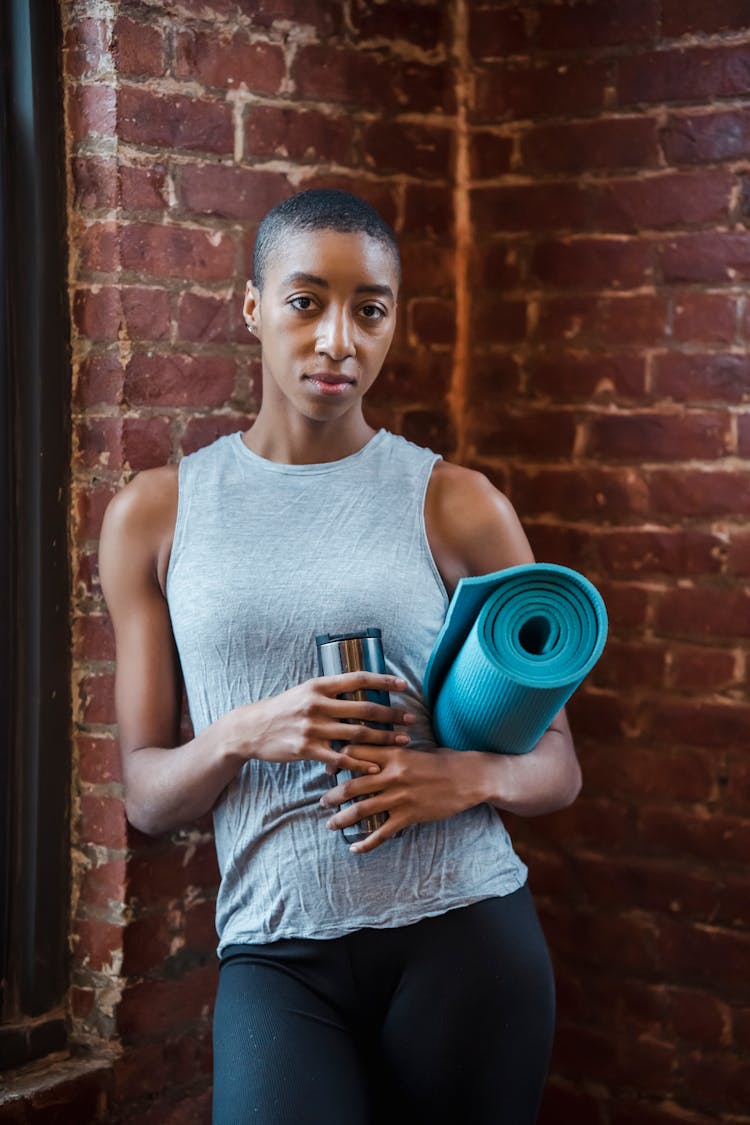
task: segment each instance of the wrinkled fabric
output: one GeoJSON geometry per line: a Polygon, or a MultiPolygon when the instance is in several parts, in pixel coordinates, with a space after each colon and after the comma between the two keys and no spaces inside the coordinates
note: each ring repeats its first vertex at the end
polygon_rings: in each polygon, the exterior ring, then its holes
{"type": "MultiPolygon", "coordinates": [[[[178,512],[167,577],[167,599],[195,734],[235,707],[275,695],[318,674],[315,635],[381,628],[387,671],[404,678],[408,688],[391,699],[418,715],[409,730],[413,747],[429,752],[436,744],[421,691],[424,670],[450,601],[429,549],[424,526],[424,496],[437,455],[381,428],[355,455],[324,464],[287,465],[265,460],[247,448],[238,431],[184,457],[180,463],[178,512]]],[[[363,927],[396,927],[492,896],[508,894],[526,882],[526,867],[515,854],[498,813],[486,803],[447,819],[413,826],[369,855],[351,855],[340,833],[325,828],[329,812],[318,805],[330,782],[321,762],[277,763],[250,760],[223,793],[213,811],[220,880],[216,920],[220,948],[242,942],[263,943],[291,937],[334,938],[363,927]]]]}

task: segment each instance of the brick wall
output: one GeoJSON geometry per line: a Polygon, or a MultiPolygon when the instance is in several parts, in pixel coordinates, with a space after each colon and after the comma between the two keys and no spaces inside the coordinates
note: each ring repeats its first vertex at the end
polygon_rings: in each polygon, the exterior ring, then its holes
{"type": "Polygon", "coordinates": [[[113,722],[113,642],[95,570],[98,529],[108,498],[131,476],[251,423],[259,402],[258,354],[239,316],[256,223],[267,207],[303,185],[348,185],[372,200],[395,226],[404,250],[405,286],[398,340],[371,399],[370,418],[488,472],[516,503],[540,558],[576,565],[601,585],[611,613],[612,640],[596,674],[571,708],[585,775],[585,792],[571,811],[510,826],[531,871],[559,976],[559,1034],[543,1121],[602,1125],[749,1120],[750,1076],[741,1056],[750,1044],[749,880],[742,870],[750,838],[746,648],[750,612],[743,582],[750,571],[750,500],[746,279],[750,253],[744,222],[750,210],[750,16],[741,0],[625,0],[519,3],[296,0],[64,0],[63,11],[69,158],[75,505],[72,517],[75,661],[75,794],[71,1022],[77,1048],[99,1062],[59,1064],[56,1083],[20,1085],[0,1121],[108,1121],[174,1125],[207,1122],[216,873],[208,822],[158,841],[125,826],[113,722]]]}

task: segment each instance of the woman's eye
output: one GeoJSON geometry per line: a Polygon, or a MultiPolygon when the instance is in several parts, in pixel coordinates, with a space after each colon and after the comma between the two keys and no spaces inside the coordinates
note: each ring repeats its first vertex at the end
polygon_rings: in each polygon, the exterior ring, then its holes
{"type": "Polygon", "coordinates": [[[290,303],[293,307],[302,311],[308,311],[312,306],[312,298],[305,296],[299,296],[291,299],[290,303]]]}
{"type": "Polygon", "coordinates": [[[369,304],[362,307],[361,312],[368,319],[377,319],[382,318],[385,314],[384,310],[379,306],[373,304],[369,304]]]}

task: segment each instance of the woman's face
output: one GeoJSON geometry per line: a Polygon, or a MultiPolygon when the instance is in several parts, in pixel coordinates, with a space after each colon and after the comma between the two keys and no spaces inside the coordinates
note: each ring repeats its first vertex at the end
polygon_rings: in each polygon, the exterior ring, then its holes
{"type": "Polygon", "coordinates": [[[396,264],[389,248],[366,234],[325,231],[291,232],[288,242],[277,251],[267,267],[262,293],[248,283],[244,314],[254,322],[253,330],[262,343],[264,409],[275,404],[293,408],[307,417],[321,420],[340,416],[359,403],[380,372],[395,330],[398,277],[396,264]]]}

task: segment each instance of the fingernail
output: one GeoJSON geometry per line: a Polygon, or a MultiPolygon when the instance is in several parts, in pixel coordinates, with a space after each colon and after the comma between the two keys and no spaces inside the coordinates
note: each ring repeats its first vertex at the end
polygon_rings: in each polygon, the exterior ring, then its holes
{"type": "Polygon", "coordinates": [[[325,796],[324,796],[320,798],[319,803],[321,807],[326,807],[327,805],[327,800],[325,796]]]}
{"type": "Polygon", "coordinates": [[[398,687],[403,688],[407,686],[405,680],[401,678],[394,678],[394,684],[398,687]]]}
{"type": "Polygon", "coordinates": [[[367,772],[370,774],[376,774],[380,772],[380,767],[376,766],[373,766],[369,767],[367,772]]]}
{"type": "Polygon", "coordinates": [[[362,845],[356,843],[351,845],[349,849],[351,853],[358,853],[362,851],[362,845]]]}
{"type": "Polygon", "coordinates": [[[410,723],[416,721],[417,716],[414,714],[409,712],[405,712],[402,720],[406,723],[410,723]]]}
{"type": "Polygon", "coordinates": [[[400,734],[396,736],[395,741],[400,744],[404,745],[409,743],[410,739],[408,735],[400,734]]]}
{"type": "Polygon", "coordinates": [[[329,819],[326,823],[326,827],[330,829],[334,828],[333,819],[329,819]]]}

